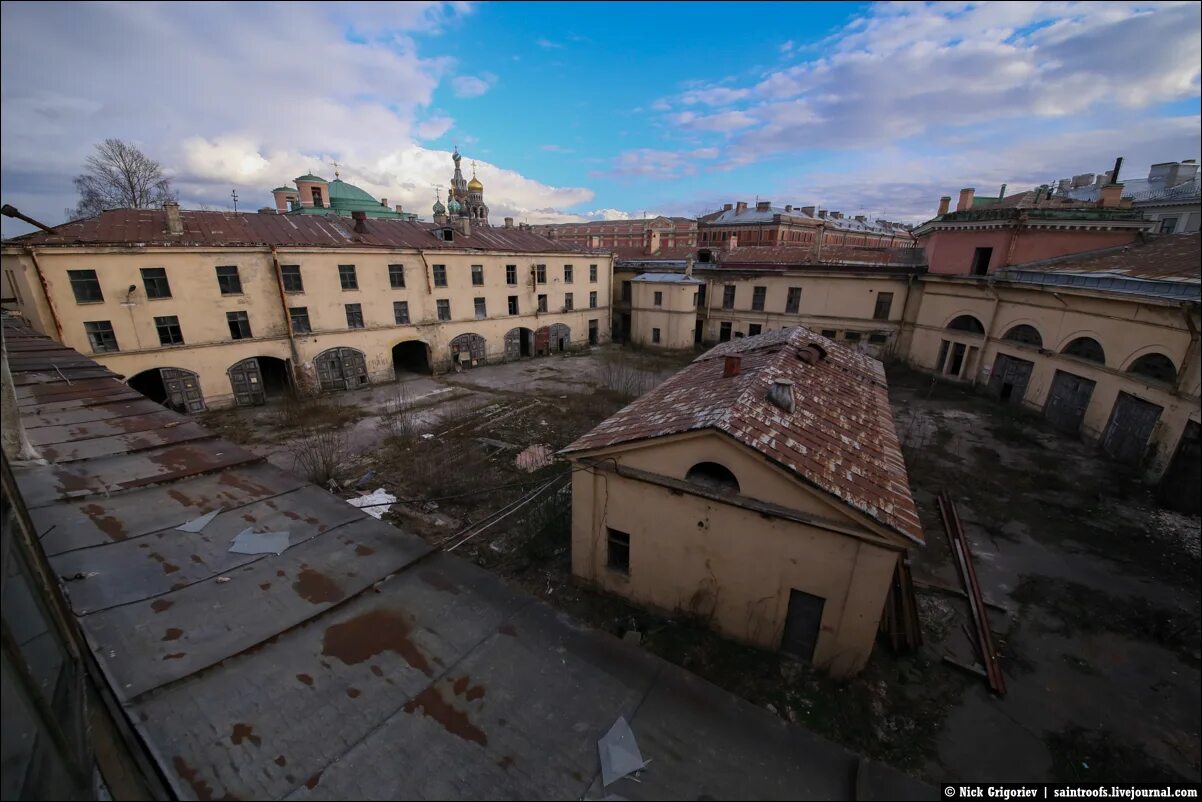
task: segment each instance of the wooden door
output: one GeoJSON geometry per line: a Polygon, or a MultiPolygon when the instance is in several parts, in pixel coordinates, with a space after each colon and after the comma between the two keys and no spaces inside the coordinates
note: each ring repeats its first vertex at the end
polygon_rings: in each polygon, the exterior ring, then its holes
{"type": "Polygon", "coordinates": [[[812,661],[820,631],[825,599],[791,588],[787,615],[780,650],[786,654],[807,661],[812,661]]]}
{"type": "Polygon", "coordinates": [[[240,406],[263,405],[266,400],[260,367],[257,358],[248,358],[237,363],[227,371],[230,378],[236,405],[240,406]]]}
{"type": "Polygon", "coordinates": [[[1052,425],[1065,432],[1076,434],[1079,430],[1094,389],[1095,382],[1063,371],[1057,370],[1044,410],[1045,416],[1052,425]]]}
{"type": "Polygon", "coordinates": [[[171,368],[164,368],[160,372],[169,404],[174,409],[191,413],[205,411],[206,407],[200,387],[197,374],[186,370],[171,368]]]}
{"type": "Polygon", "coordinates": [[[1114,407],[1102,440],[1102,450],[1117,461],[1134,465],[1139,463],[1144,453],[1149,439],[1162,411],[1160,406],[1143,400],[1129,394],[1120,392],[1114,407]]]}
{"type": "Polygon", "coordinates": [[[990,394],[1001,401],[1017,405],[1022,404],[1034,365],[1031,361],[1022,360],[1006,354],[997,354],[988,387],[990,394]]]}

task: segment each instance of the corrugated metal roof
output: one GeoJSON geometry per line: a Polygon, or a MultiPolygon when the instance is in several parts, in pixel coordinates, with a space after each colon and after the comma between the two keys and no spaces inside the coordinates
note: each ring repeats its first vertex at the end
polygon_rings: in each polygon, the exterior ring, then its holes
{"type": "Polygon", "coordinates": [[[721,431],[905,537],[922,543],[923,535],[891,413],[882,363],[800,326],[736,340],[718,346],[566,447],[565,452],[584,452],[640,440],[706,429],[721,431]],[[790,414],[767,400],[768,390],[776,379],[793,380],[796,408],[790,414]],[[799,350],[809,343],[818,343],[827,355],[814,365],[801,360],[799,350]],[[740,354],[741,370],[735,377],[723,378],[723,356],[740,354]]]}
{"type": "Polygon", "coordinates": [[[161,210],[116,209],[104,212],[97,216],[60,225],[47,232],[33,232],[4,242],[41,247],[103,245],[129,245],[190,247],[207,246],[229,247],[240,246],[391,248],[506,251],[525,253],[572,253],[586,251],[582,247],[555,241],[521,228],[473,226],[468,238],[457,234],[450,243],[439,239],[433,232],[444,227],[430,223],[374,218],[365,221],[366,233],[356,234],[353,221],[339,216],[181,211],[184,234],[174,237],[167,233],[166,211],[161,210]]]}
{"type": "MultiPolygon", "coordinates": [[[[132,726],[178,798],[600,798],[596,741],[623,714],[656,767],[637,789],[653,798],[849,796],[857,757],[630,645],[582,627],[488,573],[372,517],[135,393],[110,371],[6,317],[2,325],[22,422],[50,464],[14,466],[14,473],[51,565],[61,578],[77,621],[132,726]],[[291,546],[281,555],[241,555],[227,549],[244,528],[289,532],[291,546]],[[219,514],[198,533],[182,532],[177,526],[219,509],[219,514]],[[704,749],[691,736],[704,731],[704,749]]],[[[914,794],[914,782],[886,769],[878,777],[896,792],[914,794]]]]}
{"type": "Polygon", "coordinates": [[[697,279],[683,274],[673,273],[644,273],[632,279],[633,282],[662,283],[700,284],[705,283],[697,279]]]}

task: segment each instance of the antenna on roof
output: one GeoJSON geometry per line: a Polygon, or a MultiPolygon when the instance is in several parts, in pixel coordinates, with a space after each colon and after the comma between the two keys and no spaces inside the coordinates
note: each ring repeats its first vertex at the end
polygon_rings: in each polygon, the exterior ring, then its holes
{"type": "Polygon", "coordinates": [[[237,214],[237,208],[238,196],[235,188],[231,191],[231,195],[233,203],[233,211],[237,214]]]}

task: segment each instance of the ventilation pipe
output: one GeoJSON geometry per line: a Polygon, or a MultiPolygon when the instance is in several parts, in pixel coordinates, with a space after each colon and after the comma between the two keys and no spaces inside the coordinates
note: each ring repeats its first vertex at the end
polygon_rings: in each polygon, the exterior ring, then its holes
{"type": "Polygon", "coordinates": [[[787,413],[792,413],[795,408],[795,402],[793,390],[793,381],[786,379],[779,378],[774,380],[768,392],[767,400],[771,403],[787,413]]]}
{"type": "Polygon", "coordinates": [[[366,213],[362,211],[352,211],[352,218],[354,222],[353,229],[355,233],[362,234],[367,233],[366,220],[366,213]]]}

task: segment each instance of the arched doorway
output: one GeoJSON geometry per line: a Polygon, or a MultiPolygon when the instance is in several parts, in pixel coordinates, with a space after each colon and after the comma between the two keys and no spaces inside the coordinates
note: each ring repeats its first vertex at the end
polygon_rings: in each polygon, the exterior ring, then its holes
{"type": "Polygon", "coordinates": [[[545,326],[535,330],[534,335],[534,352],[536,356],[544,356],[548,354],[550,350],[550,327],[545,326]]]}
{"type": "Polygon", "coordinates": [[[236,405],[241,406],[261,405],[287,395],[291,387],[291,377],[288,361],[275,357],[258,356],[245,359],[235,364],[227,371],[231,382],[236,405]]]}
{"type": "Polygon", "coordinates": [[[504,338],[506,359],[518,359],[522,357],[529,357],[534,355],[534,332],[527,328],[515,328],[508,331],[504,338]]]}
{"type": "Polygon", "coordinates": [[[404,373],[423,374],[432,374],[432,369],[430,359],[430,348],[425,342],[418,340],[409,340],[394,345],[392,349],[392,362],[395,374],[399,379],[404,373]]]}
{"type": "Polygon", "coordinates": [[[487,343],[484,337],[474,333],[465,333],[457,336],[451,340],[450,345],[452,364],[458,368],[466,368],[475,366],[484,362],[486,355],[487,343]]]}
{"type": "Polygon", "coordinates": [[[314,362],[318,377],[320,389],[324,391],[334,391],[356,389],[368,384],[365,353],[352,348],[339,347],[326,350],[316,356],[314,362]]]}
{"type": "Polygon", "coordinates": [[[173,368],[154,368],[136,374],[127,381],[128,386],[144,395],[151,400],[177,412],[185,413],[200,412],[206,409],[197,374],[183,369],[173,368]]]}
{"type": "Polygon", "coordinates": [[[549,335],[550,349],[554,351],[565,352],[569,350],[571,341],[571,332],[570,327],[565,324],[559,323],[549,326],[549,335]]]}

